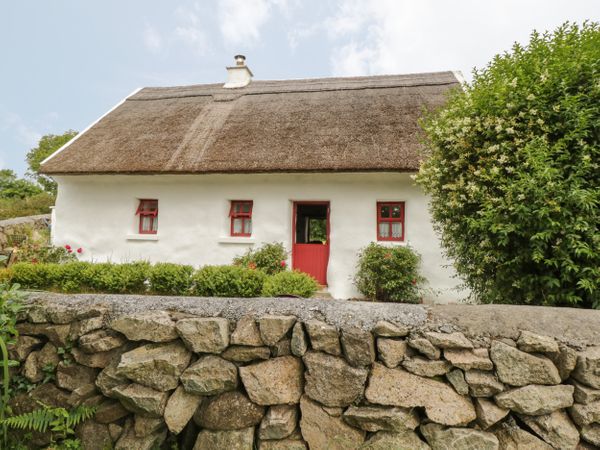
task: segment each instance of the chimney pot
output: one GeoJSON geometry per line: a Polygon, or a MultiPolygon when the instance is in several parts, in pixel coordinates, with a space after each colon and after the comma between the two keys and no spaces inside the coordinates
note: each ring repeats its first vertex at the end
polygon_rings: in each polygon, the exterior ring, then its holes
{"type": "Polygon", "coordinates": [[[245,56],[239,54],[234,56],[235,64],[234,66],[226,67],[227,71],[227,82],[222,86],[225,88],[241,88],[247,86],[251,81],[253,75],[249,68],[245,65],[245,56]]]}

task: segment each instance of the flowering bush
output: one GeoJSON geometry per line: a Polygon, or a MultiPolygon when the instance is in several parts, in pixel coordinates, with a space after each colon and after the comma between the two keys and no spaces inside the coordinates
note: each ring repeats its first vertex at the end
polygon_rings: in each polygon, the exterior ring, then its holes
{"type": "Polygon", "coordinates": [[[286,261],[287,257],[287,253],[282,243],[268,243],[256,249],[250,249],[243,255],[234,258],[233,265],[245,267],[252,269],[259,269],[270,275],[284,271],[287,267],[286,261]]]}
{"type": "Polygon", "coordinates": [[[455,261],[456,268],[477,298],[484,302],[600,307],[600,65],[600,26],[589,22],[580,27],[567,23],[553,33],[533,34],[527,48],[515,43],[512,52],[497,56],[485,69],[475,73],[473,82],[451,96],[446,106],[423,120],[430,154],[416,179],[431,196],[431,210],[446,251],[455,261]]]}
{"type": "Polygon", "coordinates": [[[358,268],[355,278],[355,284],[360,292],[370,300],[412,303],[417,303],[421,302],[420,287],[425,280],[418,273],[420,258],[413,250],[407,247],[389,247],[377,244],[371,243],[359,253],[358,268]]]}
{"type": "Polygon", "coordinates": [[[192,290],[195,295],[213,297],[258,297],[262,291],[264,281],[267,276],[261,271],[238,266],[205,266],[196,272],[193,277],[193,285],[192,290]]]}
{"type": "Polygon", "coordinates": [[[284,271],[268,277],[264,283],[262,295],[268,297],[275,297],[285,295],[291,295],[308,298],[312,296],[318,289],[318,282],[312,277],[304,273],[297,271],[284,271]]]}

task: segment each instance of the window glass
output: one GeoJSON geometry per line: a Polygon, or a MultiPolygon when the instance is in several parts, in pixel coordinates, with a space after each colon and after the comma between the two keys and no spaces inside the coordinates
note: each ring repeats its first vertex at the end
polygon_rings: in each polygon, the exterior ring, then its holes
{"type": "Polygon", "coordinates": [[[400,218],[401,216],[401,209],[400,205],[394,205],[392,208],[392,218],[400,218]]]}
{"type": "Polygon", "coordinates": [[[388,218],[390,213],[390,209],[389,206],[385,205],[382,205],[380,209],[380,217],[384,218],[388,218]]]}
{"type": "Polygon", "coordinates": [[[387,223],[380,223],[379,226],[379,236],[384,238],[389,237],[389,224],[387,223]]]}
{"type": "Polygon", "coordinates": [[[391,223],[392,227],[392,237],[394,238],[398,238],[398,239],[402,237],[402,223],[398,222],[393,222],[391,223]]]}
{"type": "Polygon", "coordinates": [[[233,221],[233,233],[235,234],[239,234],[243,232],[243,227],[242,229],[243,223],[243,219],[241,218],[234,218],[233,221]]]}

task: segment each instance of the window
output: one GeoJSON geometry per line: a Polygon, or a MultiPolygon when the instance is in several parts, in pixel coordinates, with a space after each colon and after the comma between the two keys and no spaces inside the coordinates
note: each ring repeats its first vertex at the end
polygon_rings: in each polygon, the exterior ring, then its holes
{"type": "Polygon", "coordinates": [[[139,234],[156,234],[158,225],[158,200],[145,199],[141,199],[135,215],[139,215],[139,234]]]}
{"type": "Polygon", "coordinates": [[[253,201],[231,201],[230,216],[231,220],[230,233],[231,236],[251,236],[252,232],[252,215],[253,201]]]}
{"type": "Polygon", "coordinates": [[[404,241],[404,227],[405,207],[404,202],[377,202],[377,239],[380,241],[404,241]]]}

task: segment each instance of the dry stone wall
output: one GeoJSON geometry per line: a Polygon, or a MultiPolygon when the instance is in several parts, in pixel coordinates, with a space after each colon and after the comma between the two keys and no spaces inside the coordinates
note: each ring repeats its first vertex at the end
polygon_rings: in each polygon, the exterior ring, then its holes
{"type": "MultiPolygon", "coordinates": [[[[37,386],[28,394],[19,394],[12,402],[16,414],[36,408],[35,399],[56,406],[96,405],[98,413],[77,430],[85,449],[152,449],[176,440],[182,449],[290,449],[582,449],[600,447],[600,346],[595,334],[600,331],[600,312],[536,308],[538,320],[518,330],[507,324],[500,333],[497,322],[522,321],[531,311],[513,306],[488,309],[484,306],[456,307],[475,317],[477,333],[471,332],[463,316],[459,320],[433,307],[290,299],[189,299],[88,295],[69,296],[33,294],[18,326],[21,336],[10,354],[22,363],[19,375],[37,386]],[[479,322],[487,313],[497,318],[485,334],[479,322]],[[555,323],[540,334],[537,326],[554,315],[555,323]]],[[[40,446],[48,436],[35,435],[40,446]]]]}
{"type": "Polygon", "coordinates": [[[50,214],[43,215],[39,215],[0,220],[0,250],[13,247],[19,243],[22,235],[33,234],[33,238],[39,238],[39,233],[48,229],[51,218],[50,214]],[[16,237],[18,242],[10,242],[15,240],[16,237]]]}

